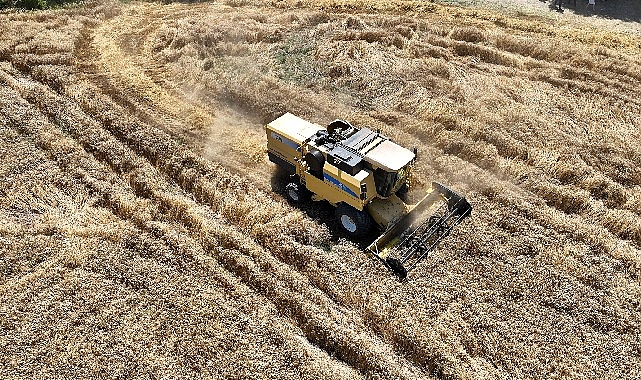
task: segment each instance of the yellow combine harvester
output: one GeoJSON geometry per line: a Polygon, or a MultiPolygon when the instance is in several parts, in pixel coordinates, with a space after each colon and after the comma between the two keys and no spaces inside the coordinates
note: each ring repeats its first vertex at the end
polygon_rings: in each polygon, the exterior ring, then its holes
{"type": "Polygon", "coordinates": [[[367,248],[371,253],[382,260],[402,280],[459,223],[471,214],[472,208],[466,199],[445,186],[434,182],[431,191],[416,205],[407,204],[401,199],[409,189],[412,166],[416,158],[416,153],[400,146],[378,132],[365,128],[359,130],[345,121],[337,120],[324,127],[311,123],[288,113],[266,125],[269,159],[290,173],[293,179],[286,187],[286,195],[295,204],[310,199],[327,201],[336,207],[337,220],[344,231],[356,239],[366,235],[375,224],[385,232],[367,248]]]}

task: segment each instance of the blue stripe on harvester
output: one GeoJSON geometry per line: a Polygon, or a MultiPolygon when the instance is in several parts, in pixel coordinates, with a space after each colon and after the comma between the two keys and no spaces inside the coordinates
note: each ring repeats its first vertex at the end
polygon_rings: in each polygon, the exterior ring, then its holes
{"type": "Polygon", "coordinates": [[[356,193],[355,193],[350,189],[333,177],[329,175],[326,173],[324,173],[324,179],[328,181],[336,186],[342,190],[355,197],[357,197],[356,193]]]}

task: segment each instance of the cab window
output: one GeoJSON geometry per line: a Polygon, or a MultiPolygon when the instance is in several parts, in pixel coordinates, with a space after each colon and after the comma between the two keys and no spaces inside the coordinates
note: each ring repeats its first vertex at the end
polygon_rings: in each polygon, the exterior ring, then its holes
{"type": "Polygon", "coordinates": [[[376,186],[377,192],[380,196],[384,197],[388,197],[393,193],[394,189],[397,179],[397,173],[393,172],[388,172],[380,168],[375,170],[374,174],[374,178],[376,186]]]}

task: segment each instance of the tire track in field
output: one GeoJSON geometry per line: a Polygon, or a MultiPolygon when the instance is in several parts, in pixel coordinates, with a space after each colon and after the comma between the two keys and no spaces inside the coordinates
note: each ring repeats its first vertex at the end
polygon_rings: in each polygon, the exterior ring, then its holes
{"type": "Polygon", "coordinates": [[[159,10],[152,6],[139,9],[98,26],[93,31],[85,27],[75,53],[84,64],[84,72],[90,72],[87,78],[118,104],[140,119],[166,132],[200,152],[207,158],[219,163],[233,172],[249,178],[263,189],[270,189],[271,166],[264,157],[266,140],[261,123],[229,107],[223,109],[216,105],[217,100],[213,99],[203,102],[195,89],[178,88],[168,77],[169,73],[166,67],[146,54],[135,54],[125,51],[123,45],[135,45],[137,50],[145,52],[153,50],[151,38],[158,26],[170,19],[181,19],[181,12],[190,13],[195,10],[177,8],[169,17],[166,9],[159,10]],[[113,72],[114,65],[120,69],[113,72]],[[190,95],[184,91],[194,91],[190,95]]]}
{"type": "MultiPolygon", "coordinates": [[[[254,271],[259,268],[251,268],[239,269],[246,265],[234,257],[222,257],[223,264],[227,260],[227,266],[223,265],[241,278],[260,294],[261,289],[267,289],[267,296],[284,312],[289,309],[296,310],[293,316],[307,333],[310,340],[327,350],[337,357],[341,358],[365,373],[380,373],[387,377],[396,378],[400,376],[404,378],[411,374],[410,365],[404,365],[395,369],[391,363],[385,364],[389,359],[397,362],[400,358],[394,359],[395,355],[378,340],[371,341],[372,337],[363,330],[362,334],[355,326],[363,326],[363,322],[350,322],[350,328],[340,327],[344,322],[332,322],[339,324],[324,326],[323,318],[330,318],[326,321],[338,319],[339,320],[346,318],[340,316],[344,311],[329,312],[335,316],[323,317],[319,320],[316,316],[323,315],[322,309],[311,308],[308,312],[302,297],[307,292],[302,289],[297,289],[294,293],[284,290],[276,290],[281,286],[263,278],[266,276],[254,271]],[[343,336],[350,337],[347,341],[343,341],[343,336]],[[352,339],[357,339],[353,344],[348,342],[352,339]],[[374,350],[368,354],[367,350],[374,350]],[[368,359],[369,355],[375,356],[368,359]],[[275,290],[276,294],[270,294],[275,290]],[[358,353],[363,349],[364,353],[358,353]]],[[[62,112],[70,112],[74,105],[67,103],[62,99],[40,91],[30,94],[23,94],[39,108],[59,123],[66,126],[72,131],[76,130],[87,123],[76,117],[67,120],[62,112]],[[53,107],[52,109],[51,104],[61,104],[61,108],[53,107]]],[[[267,265],[274,272],[280,265],[265,260],[266,252],[252,240],[244,237],[237,232],[231,233],[232,227],[227,224],[225,233],[216,240],[220,242],[226,239],[231,240],[228,244],[256,260],[264,262],[260,266],[267,265]],[[256,245],[248,251],[243,247],[251,247],[252,245],[256,245]],[[239,243],[232,243],[235,239],[239,243]]],[[[134,190],[139,190],[138,196],[150,197],[153,190],[143,183],[136,184],[136,180],[132,178],[134,190]]],[[[202,223],[196,215],[177,217],[189,228],[202,223]]],[[[109,153],[99,151],[92,153],[98,158],[104,160],[109,153]]],[[[292,277],[291,269],[287,269],[281,276],[282,280],[288,282],[287,277],[292,277]]],[[[88,130],[82,130],[82,135],[90,136],[99,135],[99,129],[92,133],[88,130]]],[[[315,291],[312,287],[309,297],[313,299],[327,297],[323,294],[313,295],[315,291]]],[[[216,249],[218,243],[205,243],[206,249],[216,249]]],[[[331,298],[319,302],[327,305],[330,309],[333,308],[331,298]]],[[[162,205],[163,201],[155,196],[151,196],[153,201],[162,205]]],[[[184,205],[183,212],[190,214],[188,210],[195,206],[184,205]]],[[[95,149],[95,143],[85,143],[90,150],[95,149]]],[[[115,171],[127,174],[116,164],[115,171]]],[[[354,313],[350,312],[348,319],[355,319],[354,313]]],[[[124,127],[116,129],[122,133],[128,128],[124,127]]],[[[297,282],[304,282],[309,280],[301,278],[297,282]]],[[[128,169],[135,172],[135,168],[128,169]]],[[[160,206],[162,208],[171,206],[160,206]]],[[[160,161],[156,156],[156,161],[160,161]]]]}
{"type": "MultiPolygon", "coordinates": [[[[430,372],[437,373],[443,370],[437,368],[442,364],[435,364],[436,360],[430,359],[434,354],[431,349],[417,349],[413,348],[409,351],[412,352],[411,358],[414,362],[428,368],[430,372]]],[[[325,284],[325,277],[316,275],[306,270],[306,275],[313,279],[314,284],[328,294],[332,300],[344,299],[344,296],[338,295],[331,285],[325,284]]],[[[392,333],[385,336],[394,343],[398,350],[407,352],[413,338],[392,333]]],[[[296,267],[299,271],[303,269],[296,259],[292,260],[291,256],[299,256],[295,251],[299,249],[309,249],[309,247],[301,246],[279,256],[280,260],[296,267]]],[[[378,322],[385,321],[385,317],[374,311],[369,310],[366,314],[366,319],[372,319],[374,315],[379,315],[374,319],[378,322]]],[[[97,115],[107,115],[109,112],[94,109],[88,112],[97,115]]],[[[103,40],[102,44],[110,47],[111,55],[116,48],[103,40]]],[[[103,118],[100,122],[108,124],[117,122],[113,120],[109,121],[103,118]]],[[[196,186],[192,192],[197,195],[202,191],[196,186]]],[[[146,79],[142,81],[151,86],[153,81],[146,79]]],[[[143,74],[140,72],[134,76],[139,80],[143,74]]],[[[311,258],[301,255],[301,259],[309,260],[311,258]]],[[[103,81],[101,81],[99,87],[105,86],[103,81]]],[[[115,86],[109,84],[110,88],[116,90],[115,86]]],[[[232,220],[235,225],[239,220],[232,220]]],[[[109,33],[101,32],[101,36],[109,33]]],[[[261,240],[266,238],[272,239],[268,237],[261,237],[261,240]]],[[[117,131],[123,129],[116,127],[117,131]]],[[[133,67],[129,70],[136,71],[133,67]]],[[[143,89],[143,93],[148,90],[143,89]]],[[[126,82],[125,86],[130,85],[126,82]]],[[[87,53],[81,53],[82,56],[87,53]]],[[[290,243],[282,243],[286,245],[290,243]]]]}
{"type": "MultiPolygon", "coordinates": [[[[127,212],[123,210],[123,205],[130,205],[132,201],[142,203],[141,207],[145,207],[145,200],[133,194],[127,195],[134,198],[121,200],[120,195],[123,191],[115,191],[114,185],[109,182],[120,182],[120,177],[109,179],[109,175],[106,176],[108,181],[92,178],[90,173],[95,172],[95,168],[91,171],[80,168],[80,172],[76,172],[72,171],[71,175],[81,177],[88,187],[105,199],[104,205],[110,208],[118,215],[132,221],[137,227],[148,233],[158,230],[158,226],[154,227],[153,220],[149,219],[150,217],[158,212],[163,213],[162,208],[167,207],[171,207],[171,205],[161,206],[161,209],[153,211],[146,216],[142,215],[142,211],[135,207],[135,212],[127,212]],[[138,218],[134,217],[136,214],[138,218]]],[[[21,114],[19,120],[10,120],[17,128],[22,128],[25,133],[33,134],[39,144],[45,149],[49,150],[54,160],[56,160],[63,170],[69,170],[70,168],[67,156],[71,154],[79,155],[79,160],[86,160],[86,157],[82,157],[85,151],[80,151],[81,147],[76,147],[71,143],[65,139],[61,133],[47,123],[39,120],[37,115],[33,114],[32,110],[27,108],[23,105],[21,114]],[[25,116],[29,116],[31,113],[36,121],[22,126],[18,124],[25,120],[25,116]],[[50,141],[55,136],[59,140],[52,144],[50,141]],[[60,148],[65,152],[61,155],[60,148]]],[[[218,262],[205,251],[214,250],[221,250],[217,255],[219,260],[223,259],[232,262],[238,259],[236,253],[227,249],[218,247],[215,242],[209,241],[209,248],[205,248],[194,259],[199,261],[208,268],[214,269],[213,273],[208,274],[222,279],[225,287],[238,288],[243,283],[238,281],[244,279],[246,284],[248,279],[237,271],[242,267],[235,268],[224,262],[218,262]]],[[[119,164],[113,161],[114,157],[108,157],[109,153],[103,152],[107,157],[101,155],[99,151],[95,151],[95,146],[88,145],[86,139],[83,144],[93,152],[94,158],[100,161],[106,160],[108,165],[118,173],[123,173],[119,164]]],[[[249,307],[254,304],[261,305],[266,301],[262,299],[252,300],[239,301],[245,304],[249,307]]],[[[294,343],[300,340],[291,336],[284,336],[282,341],[294,343]]],[[[273,304],[273,293],[272,300],[267,302],[283,313],[283,309],[279,307],[278,303],[273,304]]],[[[220,228],[223,234],[228,234],[227,226],[216,227],[214,224],[214,228],[220,228]]],[[[172,210],[165,210],[164,214],[170,213],[166,216],[172,220],[172,210]]],[[[192,243],[196,243],[196,247],[203,245],[202,241],[198,243],[190,238],[189,239],[192,243]]],[[[276,325],[288,325],[284,318],[281,322],[276,323],[276,325]]],[[[152,205],[159,203],[158,200],[151,197],[152,205]]],[[[261,292],[253,288],[257,298],[261,292]]],[[[84,133],[92,134],[91,127],[84,133]]],[[[318,355],[309,352],[309,356],[313,357],[318,355]]],[[[78,125],[77,128],[82,129],[87,126],[78,125]]],[[[244,268],[251,274],[251,268],[244,268]]],[[[287,293],[280,296],[287,299],[287,293]]],[[[238,264],[242,266],[248,264],[243,264],[241,260],[238,264]]],[[[25,281],[30,281],[29,277],[25,277],[25,281]]],[[[339,375],[335,371],[331,371],[332,374],[339,375]]],[[[194,205],[187,206],[193,208],[198,207],[194,205]]],[[[344,375],[350,373],[342,370],[344,375]]],[[[162,234],[172,233],[169,230],[162,234]]],[[[226,236],[218,236],[223,240],[226,236]]],[[[38,95],[46,95],[42,93],[35,93],[38,95]]],[[[301,351],[310,350],[307,347],[301,351]]],[[[136,192],[135,186],[131,191],[136,192]]],[[[346,377],[353,378],[353,374],[346,377]]],[[[256,273],[252,273],[256,276],[261,277],[256,273]]],[[[250,281],[249,288],[253,287],[250,281]]],[[[45,96],[45,101],[50,100],[45,96]]],[[[110,148],[116,147],[111,144],[110,148]]],[[[83,139],[80,136],[81,144],[83,139]]],[[[210,219],[211,223],[215,219],[210,219]]],[[[325,377],[329,374],[325,372],[325,377]]],[[[105,173],[103,170],[99,173],[105,173]]],[[[289,314],[286,311],[285,316],[289,314]]],[[[327,360],[328,357],[321,360],[327,360]]],[[[175,209],[173,213],[177,213],[175,209]]],[[[294,305],[296,301],[292,301],[294,305]]],[[[228,247],[233,248],[233,245],[228,247]]]]}
{"type": "MultiPolygon", "coordinates": [[[[618,182],[607,176],[603,176],[581,159],[582,168],[566,167],[557,177],[568,183],[553,184],[539,179],[553,180],[555,175],[541,166],[545,153],[521,144],[515,146],[515,141],[500,136],[483,134],[488,131],[478,131],[471,134],[466,130],[467,126],[455,119],[435,120],[437,123],[443,120],[444,128],[436,133],[428,127],[425,131],[420,130],[424,125],[419,118],[398,116],[402,122],[396,122],[394,126],[418,137],[422,145],[436,144],[444,153],[455,155],[486,170],[502,173],[517,178],[527,175],[530,179],[521,182],[518,186],[535,193],[545,200],[547,204],[569,214],[577,214],[584,218],[595,220],[607,230],[622,239],[631,241],[638,246],[641,245],[641,224],[638,220],[641,211],[632,204],[626,205],[628,199],[632,200],[629,194],[633,189],[618,182]],[[577,170],[591,173],[593,177],[580,180],[582,174],[570,173],[577,170]],[[578,184],[563,177],[577,177],[578,184]],[[618,207],[614,207],[613,203],[618,203],[618,207]]],[[[483,59],[483,54],[503,54],[493,48],[479,44],[457,41],[447,38],[427,38],[429,42],[462,54],[461,57],[479,54],[483,59]],[[469,50],[459,52],[461,46],[469,50]]],[[[492,65],[504,66],[511,61],[507,57],[486,59],[492,65]]],[[[546,63],[545,67],[562,66],[567,64],[546,63]]],[[[530,76],[529,72],[518,68],[524,78],[530,76]]],[[[472,65],[472,69],[483,70],[472,65]]],[[[473,30],[480,34],[480,30],[473,30]]]]}

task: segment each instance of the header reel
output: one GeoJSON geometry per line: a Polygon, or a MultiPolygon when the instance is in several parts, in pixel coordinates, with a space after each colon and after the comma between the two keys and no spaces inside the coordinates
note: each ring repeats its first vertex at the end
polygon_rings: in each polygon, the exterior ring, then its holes
{"type": "Polygon", "coordinates": [[[369,251],[384,262],[386,266],[394,272],[401,281],[405,280],[408,274],[412,270],[431,252],[435,250],[439,242],[448,236],[456,225],[460,223],[471,214],[472,207],[466,199],[446,186],[436,182],[432,182],[432,191],[425,197],[406,215],[390,227],[368,247],[369,251]]]}

